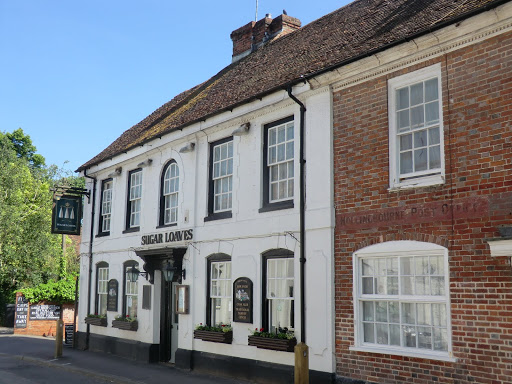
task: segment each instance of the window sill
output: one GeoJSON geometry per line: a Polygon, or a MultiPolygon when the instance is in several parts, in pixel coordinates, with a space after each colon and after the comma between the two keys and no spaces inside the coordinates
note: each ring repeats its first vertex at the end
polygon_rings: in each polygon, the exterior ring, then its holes
{"type": "Polygon", "coordinates": [[[110,236],[110,232],[103,232],[99,233],[95,236],[96,238],[101,237],[103,237],[110,236]]]}
{"type": "Polygon", "coordinates": [[[458,360],[454,357],[449,355],[452,353],[438,353],[432,352],[430,353],[416,350],[412,351],[400,349],[394,349],[389,346],[382,347],[364,346],[359,347],[349,347],[349,351],[362,352],[366,352],[373,353],[394,355],[414,358],[418,358],[434,360],[450,362],[455,362],[458,360]]]}
{"type": "Polygon", "coordinates": [[[223,219],[232,218],[232,213],[231,211],[227,211],[225,212],[213,213],[204,218],[204,222],[214,221],[215,220],[219,220],[223,219]]]}
{"type": "Polygon", "coordinates": [[[294,204],[293,200],[287,200],[289,201],[285,201],[274,203],[270,203],[265,205],[257,211],[260,213],[268,212],[285,209],[289,209],[294,208],[294,204]]]}
{"type": "Polygon", "coordinates": [[[444,176],[439,175],[432,176],[406,180],[400,183],[395,184],[388,188],[388,192],[396,192],[402,190],[412,189],[417,188],[430,187],[444,185],[445,181],[444,176]]]}
{"type": "Polygon", "coordinates": [[[176,227],[177,225],[177,223],[174,223],[170,224],[159,225],[155,228],[158,229],[172,227],[176,227]]]}
{"type": "Polygon", "coordinates": [[[138,232],[140,231],[140,227],[132,227],[134,228],[129,228],[125,230],[122,232],[123,234],[127,233],[138,232]]]}

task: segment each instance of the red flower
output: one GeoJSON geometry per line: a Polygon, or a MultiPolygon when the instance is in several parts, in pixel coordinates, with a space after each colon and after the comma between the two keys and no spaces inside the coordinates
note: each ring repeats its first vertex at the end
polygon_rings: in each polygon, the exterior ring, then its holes
{"type": "Polygon", "coordinates": [[[202,323],[199,324],[202,326],[202,323]]]}
{"type": "Polygon", "coordinates": [[[260,332],[263,332],[264,330],[264,328],[260,328],[260,332]]]}
{"type": "Polygon", "coordinates": [[[126,315],[126,318],[129,318],[129,315],[126,315]]]}

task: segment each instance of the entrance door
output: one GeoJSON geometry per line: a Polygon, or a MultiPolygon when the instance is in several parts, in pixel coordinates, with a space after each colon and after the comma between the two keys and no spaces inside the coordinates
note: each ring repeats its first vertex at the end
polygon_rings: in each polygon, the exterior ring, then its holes
{"type": "Polygon", "coordinates": [[[174,300],[175,286],[179,284],[176,282],[166,282],[162,277],[161,313],[160,342],[160,361],[175,363],[175,353],[178,347],[178,321],[179,315],[175,313],[175,298],[174,300]]]}

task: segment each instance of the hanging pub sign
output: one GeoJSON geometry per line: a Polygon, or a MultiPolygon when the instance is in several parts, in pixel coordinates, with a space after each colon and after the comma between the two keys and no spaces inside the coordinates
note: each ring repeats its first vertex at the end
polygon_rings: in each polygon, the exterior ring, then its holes
{"type": "Polygon", "coordinates": [[[63,196],[54,199],[52,214],[52,233],[61,234],[80,235],[81,218],[82,214],[81,210],[82,206],[82,196],[71,196],[63,196]]]}
{"type": "Polygon", "coordinates": [[[253,295],[253,284],[250,278],[244,277],[239,277],[233,284],[233,294],[234,298],[233,303],[233,322],[252,323],[253,321],[253,307],[252,303],[253,295]]]}

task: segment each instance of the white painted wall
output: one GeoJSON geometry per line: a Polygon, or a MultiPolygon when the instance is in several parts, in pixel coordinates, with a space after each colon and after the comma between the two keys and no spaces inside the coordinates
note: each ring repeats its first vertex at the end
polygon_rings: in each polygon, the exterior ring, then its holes
{"type": "MultiPolygon", "coordinates": [[[[113,189],[112,226],[110,236],[93,238],[93,270],[92,281],[96,282],[95,265],[101,261],[109,262],[110,277],[120,281],[119,295],[122,295],[122,263],[130,259],[137,260],[141,270],[143,263],[136,255],[134,249],[150,249],[165,246],[188,246],[183,266],[188,272],[183,284],[190,285],[190,314],[179,316],[179,347],[233,356],[294,365],[294,354],[260,349],[247,345],[248,330],[261,327],[261,291],[262,253],[270,249],[284,248],[295,252],[295,333],[300,337],[299,224],[299,146],[300,108],[283,92],[279,92],[261,100],[168,135],[93,167],[86,172],[98,178],[96,201],[95,236],[98,223],[101,181],[117,167],[122,166],[122,174],[114,178],[113,189]],[[248,277],[254,282],[253,311],[254,324],[233,323],[234,339],[231,345],[207,342],[193,339],[193,330],[197,324],[206,322],[206,257],[219,251],[232,256],[232,281],[239,277],[248,277]],[[295,122],[295,177],[294,208],[262,213],[257,212],[262,205],[263,149],[263,125],[293,115],[295,122]],[[230,136],[235,128],[248,121],[251,125],[250,133],[234,138],[233,218],[204,222],[208,207],[209,143],[230,136]],[[176,159],[180,172],[180,197],[178,226],[158,229],[160,178],[163,166],[171,159],[176,159]],[[143,169],[142,221],[140,232],[122,234],[125,227],[127,180],[129,171],[148,158],[153,160],[152,165],[143,169]],[[193,242],[158,244],[140,247],[141,235],[193,228],[194,236],[193,242]],[[195,151],[188,153],[179,153],[179,149],[189,142],[196,142],[195,151]]],[[[328,86],[311,92],[306,85],[294,90],[306,106],[307,211],[306,316],[307,343],[311,346],[309,369],[334,372],[333,301],[333,235],[334,231],[332,169],[331,93],[328,86]]],[[[137,340],[148,343],[159,343],[160,278],[157,272],[152,292],[152,310],[142,310],[142,285],[149,284],[144,278],[139,278],[139,305],[138,312],[139,328],[137,332],[124,331],[108,327],[90,327],[93,333],[137,340]]],[[[88,282],[89,242],[92,204],[85,204],[82,248],[82,262],[80,286],[79,330],[85,332],[86,303],[88,282]]],[[[120,299],[118,313],[108,313],[109,323],[123,309],[120,299]]],[[[90,311],[94,311],[95,288],[93,284],[90,311]]],[[[92,188],[92,182],[88,181],[87,188],[92,188]]]]}

